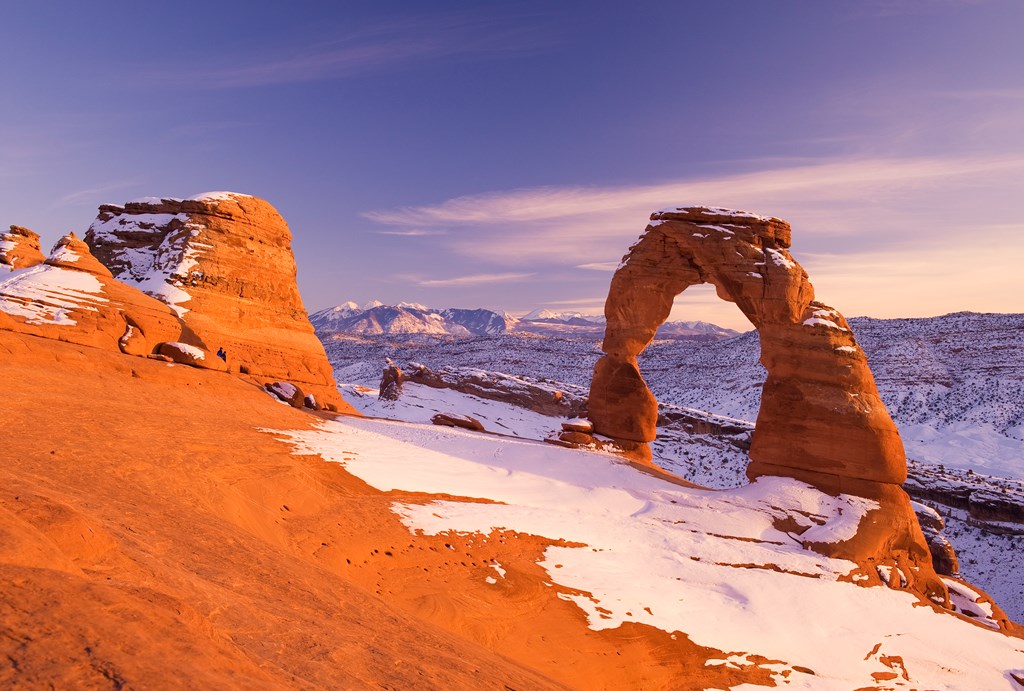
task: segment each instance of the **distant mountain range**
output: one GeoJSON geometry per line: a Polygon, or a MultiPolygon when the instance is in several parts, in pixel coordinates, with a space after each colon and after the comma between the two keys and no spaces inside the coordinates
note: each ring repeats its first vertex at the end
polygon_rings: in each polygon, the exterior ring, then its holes
{"type": "MultiPolygon", "coordinates": [[[[401,302],[396,305],[385,305],[378,301],[372,301],[362,306],[350,301],[312,314],[310,320],[322,341],[337,335],[373,336],[380,335],[430,335],[464,337],[491,336],[514,332],[563,337],[603,338],[606,319],[601,315],[587,315],[577,312],[556,312],[545,309],[537,309],[521,317],[484,309],[433,309],[420,304],[401,302]]],[[[739,332],[702,321],[667,322],[659,329],[657,337],[662,339],[714,341],[738,336],[739,332]]]]}

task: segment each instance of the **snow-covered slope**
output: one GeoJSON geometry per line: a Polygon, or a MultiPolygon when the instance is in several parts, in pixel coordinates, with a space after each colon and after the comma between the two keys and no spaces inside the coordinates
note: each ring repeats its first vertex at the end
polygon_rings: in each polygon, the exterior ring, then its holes
{"type": "MultiPolygon", "coordinates": [[[[1024,643],[984,627],[987,606],[967,586],[950,580],[962,609],[980,616],[979,624],[924,606],[909,593],[882,587],[864,588],[853,583],[854,563],[823,557],[807,549],[802,540],[837,541],[850,538],[873,503],[858,497],[825,495],[795,480],[769,477],[737,490],[713,491],[684,487],[644,474],[611,456],[429,426],[363,419],[321,423],[317,430],[275,432],[301,453],[315,453],[336,462],[377,489],[448,495],[453,498],[425,503],[398,498],[391,507],[412,533],[470,535],[475,541],[509,540],[528,533],[551,541],[540,563],[556,596],[577,606],[592,630],[612,629],[631,621],[721,652],[705,665],[760,666],[776,684],[798,689],[907,688],[980,689],[1024,685],[1024,643]],[[800,537],[775,527],[787,521],[813,526],[800,537]]],[[[515,577],[519,564],[500,563],[484,578],[494,588],[515,577]]]]}

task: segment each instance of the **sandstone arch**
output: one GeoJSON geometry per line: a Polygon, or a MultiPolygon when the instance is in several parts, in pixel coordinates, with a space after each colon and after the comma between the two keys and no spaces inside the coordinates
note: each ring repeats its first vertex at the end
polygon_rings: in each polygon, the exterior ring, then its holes
{"type": "Polygon", "coordinates": [[[906,479],[905,453],[898,432],[879,396],[865,356],[842,314],[816,300],[806,272],[789,254],[791,227],[783,220],[716,208],[692,207],[654,213],[644,234],[631,248],[613,277],[605,307],[607,324],[602,356],[595,368],[588,405],[595,431],[622,441],[645,443],[654,440],[658,405],[639,373],[636,357],[652,340],[658,327],[667,319],[674,298],[689,286],[711,282],[721,298],[734,303],[760,332],[761,362],[768,373],[750,454],[749,475],[778,474],[806,478],[813,472],[814,485],[835,484],[842,479],[898,484],[906,479]]]}
{"type": "Polygon", "coordinates": [[[595,365],[588,406],[595,432],[619,440],[622,447],[650,460],[648,443],[654,439],[658,404],[639,372],[636,356],[653,340],[657,328],[667,319],[674,298],[689,286],[711,282],[722,299],[735,303],[760,333],[762,365],[768,370],[751,447],[747,476],[781,475],[803,480],[827,492],[859,495],[877,502],[878,508],[861,522],[854,538],[836,543],[804,543],[822,554],[852,560],[868,575],[879,565],[893,566],[906,577],[907,587],[929,602],[948,604],[948,593],[932,567],[930,554],[906,494],[899,486],[906,478],[906,459],[899,433],[880,398],[865,357],[842,314],[815,299],[806,271],[789,255],[790,227],[784,220],[717,208],[691,207],[653,213],[646,230],[628,252],[612,280],[605,308],[607,323],[602,357],[595,365]]]}

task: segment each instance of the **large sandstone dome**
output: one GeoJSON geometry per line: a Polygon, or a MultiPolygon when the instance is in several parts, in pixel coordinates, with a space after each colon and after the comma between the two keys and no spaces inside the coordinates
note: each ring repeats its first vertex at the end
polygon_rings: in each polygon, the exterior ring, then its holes
{"type": "Polygon", "coordinates": [[[135,287],[169,305],[210,351],[226,350],[229,368],[263,379],[292,381],[320,402],[346,411],[350,410],[338,395],[326,355],[310,324],[296,282],[297,270],[291,247],[291,234],[286,222],[270,203],[257,197],[231,192],[212,192],[185,199],[151,197],[119,205],[104,205],[84,238],[98,260],[108,267],[118,280],[135,287]]]}

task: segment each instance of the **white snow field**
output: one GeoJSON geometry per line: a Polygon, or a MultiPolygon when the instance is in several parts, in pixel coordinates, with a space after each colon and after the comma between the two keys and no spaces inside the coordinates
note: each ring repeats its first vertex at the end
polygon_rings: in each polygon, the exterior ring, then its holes
{"type": "MultiPolygon", "coordinates": [[[[643,473],[610,455],[434,426],[379,420],[348,418],[305,431],[267,431],[294,445],[296,454],[315,454],[337,463],[378,489],[438,493],[497,502],[434,501],[426,504],[396,502],[392,508],[412,533],[515,531],[584,545],[580,547],[548,546],[541,563],[559,596],[580,606],[593,630],[612,628],[629,621],[646,624],[725,652],[725,658],[708,664],[753,664],[747,656],[760,655],[783,664],[768,664],[778,683],[794,689],[919,688],[978,690],[1023,688],[1012,676],[1024,678],[1024,642],[928,607],[906,592],[880,587],[867,588],[837,579],[856,568],[852,562],[825,558],[804,547],[800,537],[776,529],[772,520],[789,517],[812,527],[814,540],[839,540],[850,536],[873,503],[856,497],[831,497],[793,479],[767,478],[738,489],[717,491],[682,487],[643,473]],[[872,673],[894,673],[896,678],[880,683],[872,673]]],[[[957,596],[969,601],[967,588],[957,596]]]]}
{"type": "Polygon", "coordinates": [[[68,313],[85,310],[97,311],[97,305],[108,301],[103,295],[102,285],[96,277],[88,273],[42,264],[32,267],[11,271],[0,282],[0,288],[4,294],[0,299],[0,311],[25,318],[30,324],[74,326],[77,322],[68,313]]]}

